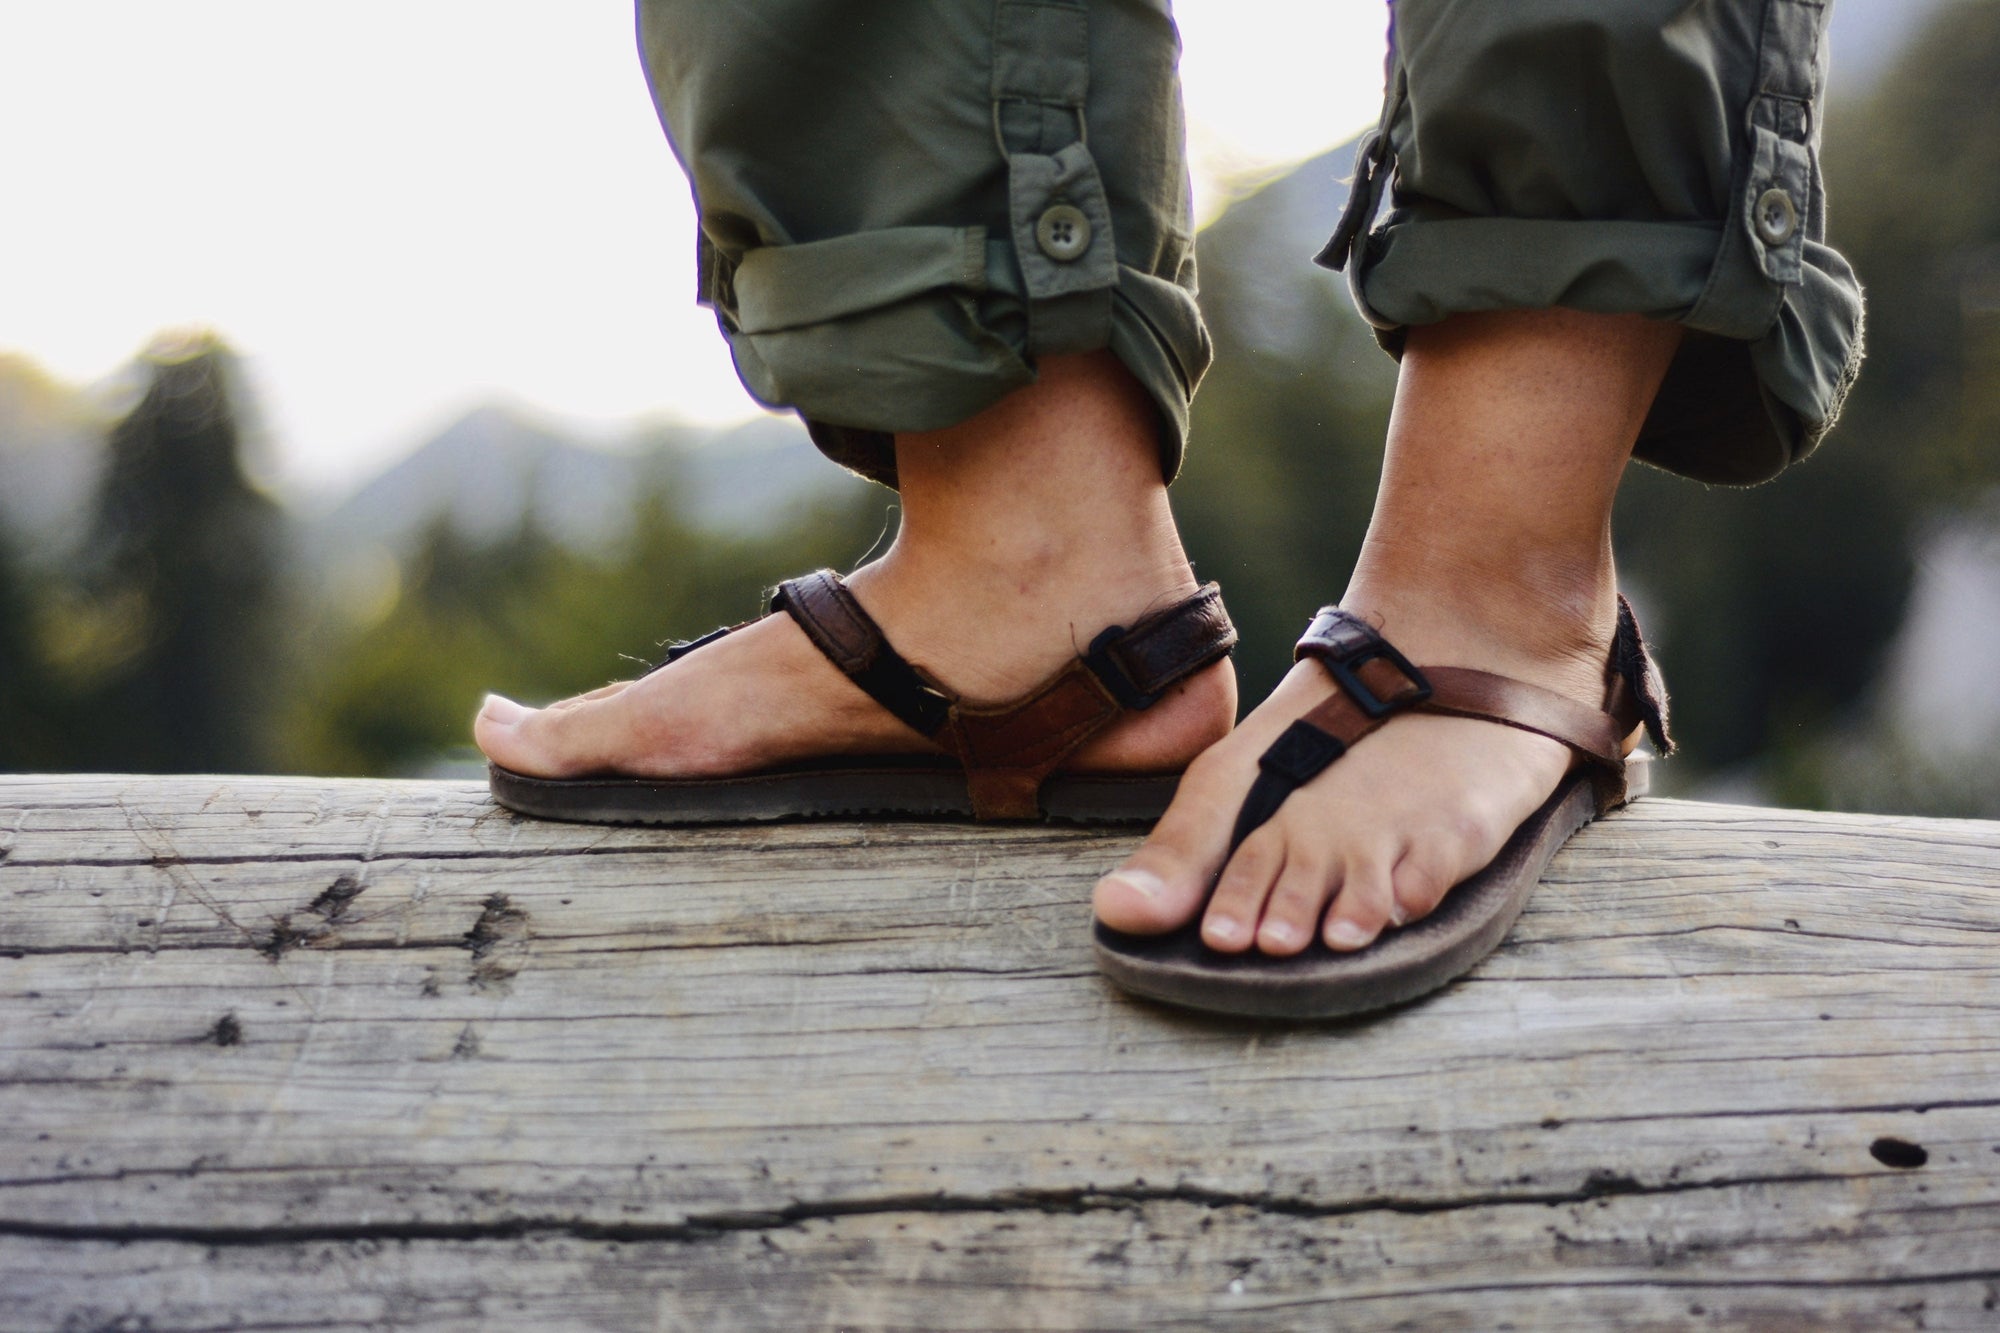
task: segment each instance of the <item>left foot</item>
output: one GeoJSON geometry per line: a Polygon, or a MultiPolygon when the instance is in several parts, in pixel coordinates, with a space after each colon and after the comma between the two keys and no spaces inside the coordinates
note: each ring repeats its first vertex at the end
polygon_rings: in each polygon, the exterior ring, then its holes
{"type": "MultiPolygon", "coordinates": [[[[1676,326],[1640,318],[1537,309],[1466,314],[1409,330],[1374,517],[1343,606],[1368,621],[1415,666],[1466,666],[1522,680],[1600,709],[1617,612],[1609,520],[1618,481],[1681,335],[1676,326]]],[[[1289,725],[1337,689],[1323,665],[1303,661],[1235,732],[1191,765],[1173,803],[1147,843],[1096,887],[1096,913],[1107,926],[1134,934],[1165,934],[1202,916],[1201,939],[1218,952],[1296,955],[1318,938],[1335,951],[1365,948],[1387,927],[1427,916],[1454,886],[1486,865],[1569,772],[1572,754],[1556,740],[1492,722],[1411,712],[1397,715],[1297,791],[1231,855],[1228,841],[1263,752],[1289,725]]]]}
{"type": "MultiPolygon", "coordinates": [[[[1563,779],[1573,759],[1564,745],[1539,735],[1478,720],[1417,713],[1399,715],[1299,790],[1231,856],[1228,839],[1263,752],[1288,725],[1338,689],[1324,666],[1307,659],[1235,731],[1192,764],[1169,810],[1143,847],[1096,887],[1097,916],[1112,928],[1141,935],[1173,931],[1202,915],[1202,941],[1217,951],[1296,955],[1318,937],[1332,950],[1366,948],[1384,929],[1428,916],[1451,888],[1487,864],[1563,779]]],[[[1522,633],[1488,623],[1496,597],[1481,597],[1472,610],[1451,606],[1443,596],[1360,587],[1344,601],[1417,665],[1471,666],[1534,683],[1600,708],[1615,610],[1603,610],[1563,630],[1522,633]]]]}

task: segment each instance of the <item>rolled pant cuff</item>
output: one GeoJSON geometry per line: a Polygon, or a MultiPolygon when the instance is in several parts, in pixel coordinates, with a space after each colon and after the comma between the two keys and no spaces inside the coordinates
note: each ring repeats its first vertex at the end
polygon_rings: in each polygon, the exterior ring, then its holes
{"type": "MultiPolygon", "coordinates": [[[[712,301],[744,385],[763,403],[797,409],[817,444],[831,459],[873,480],[895,486],[893,435],[954,426],[1036,379],[1029,347],[1032,320],[1048,318],[1048,303],[1029,302],[1010,241],[976,227],[893,227],[811,243],[753,249],[737,264],[713,270],[712,301]]],[[[1149,394],[1159,411],[1163,474],[1173,477],[1184,453],[1190,398],[1210,356],[1209,340],[1190,291],[1180,284],[1121,263],[1109,300],[1108,345],[1149,394]]]]}
{"type": "Polygon", "coordinates": [[[1795,281],[1775,285],[1741,255],[1725,252],[1723,223],[1474,217],[1427,218],[1399,210],[1360,240],[1350,274],[1353,297],[1387,351],[1400,356],[1408,326],[1434,323],[1459,312],[1560,307],[1599,313],[1630,313],[1687,324],[1689,336],[1639,437],[1636,456],[1674,471],[1719,484],[1749,484],[1769,479],[1814,447],[1836,421],[1864,351],[1860,290],[1843,257],[1823,245],[1806,241],[1795,281]],[[1715,314],[1760,306],[1776,314],[1758,330],[1725,323],[1715,314]]]}

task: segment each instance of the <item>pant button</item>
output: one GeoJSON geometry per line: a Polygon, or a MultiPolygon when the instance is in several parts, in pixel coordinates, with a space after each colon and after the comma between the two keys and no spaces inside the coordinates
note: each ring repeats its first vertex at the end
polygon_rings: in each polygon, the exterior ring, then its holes
{"type": "Polygon", "coordinates": [[[1797,230],[1798,218],[1796,207],[1787,193],[1778,187],[1764,192],[1757,200],[1753,210],[1753,217],[1756,233],[1764,244],[1774,247],[1784,244],[1797,230]]]}
{"type": "Polygon", "coordinates": [[[1068,204],[1056,204],[1041,213],[1036,226],[1036,237],[1039,248],[1051,259],[1066,263],[1081,257],[1090,246],[1092,229],[1089,219],[1080,209],[1068,204]]]}

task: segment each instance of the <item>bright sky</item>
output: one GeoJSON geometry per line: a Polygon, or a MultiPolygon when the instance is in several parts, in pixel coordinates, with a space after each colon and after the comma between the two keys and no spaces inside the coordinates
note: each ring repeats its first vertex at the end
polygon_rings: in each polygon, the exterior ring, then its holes
{"type": "MultiPolygon", "coordinates": [[[[333,6],[250,0],[0,0],[0,351],[23,352],[62,378],[87,383],[118,369],[162,327],[199,323],[217,329],[245,356],[288,492],[343,490],[406,451],[475,402],[501,395],[577,424],[607,426],[654,412],[718,424],[752,415],[708,314],[692,305],[693,216],[685,185],[660,132],[635,58],[630,0],[353,0],[333,6]]],[[[1383,9],[1377,0],[1183,0],[1178,6],[1199,210],[1219,208],[1231,185],[1339,143],[1373,118],[1380,97],[1383,9]]]]}

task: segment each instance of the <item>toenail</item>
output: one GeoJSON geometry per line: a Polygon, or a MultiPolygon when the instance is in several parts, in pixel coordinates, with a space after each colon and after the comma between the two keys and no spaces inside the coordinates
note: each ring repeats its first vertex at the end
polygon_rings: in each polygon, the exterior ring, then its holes
{"type": "Polygon", "coordinates": [[[1372,940],[1373,935],[1357,923],[1350,920],[1342,919],[1330,924],[1327,931],[1329,942],[1336,947],[1355,949],[1366,945],[1372,940]]]}
{"type": "Polygon", "coordinates": [[[1272,920],[1265,923],[1261,931],[1269,942],[1279,945],[1290,945],[1297,938],[1297,933],[1292,925],[1286,922],[1272,920]]]}
{"type": "Polygon", "coordinates": [[[1226,942],[1233,942],[1239,938],[1243,929],[1242,925],[1230,916],[1210,916],[1206,923],[1205,932],[1210,938],[1226,942]]]}
{"type": "Polygon", "coordinates": [[[1164,893],[1166,885],[1159,876],[1141,869],[1121,869],[1106,876],[1107,880],[1121,883],[1140,895],[1150,900],[1156,900],[1164,893]]]}
{"type": "Polygon", "coordinates": [[[531,711],[519,703],[498,694],[488,694],[482,704],[481,715],[490,721],[504,726],[513,725],[519,721],[531,711]]]}

